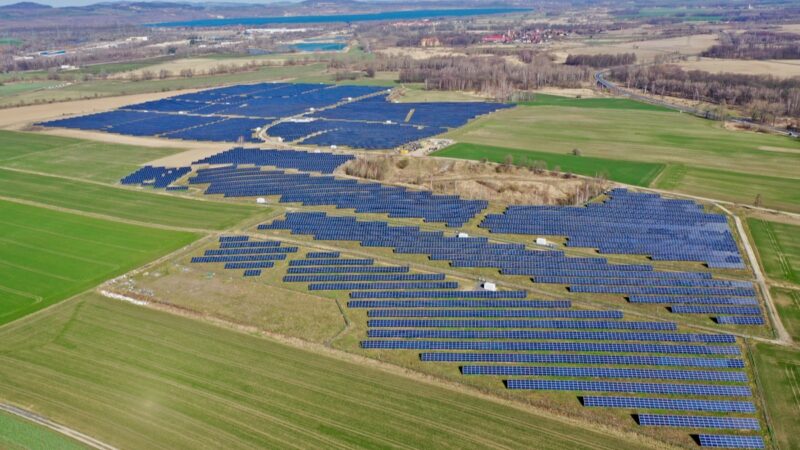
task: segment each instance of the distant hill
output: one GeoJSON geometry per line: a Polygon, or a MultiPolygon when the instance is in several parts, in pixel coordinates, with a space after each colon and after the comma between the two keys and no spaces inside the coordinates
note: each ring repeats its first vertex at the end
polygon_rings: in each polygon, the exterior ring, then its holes
{"type": "Polygon", "coordinates": [[[20,2],[16,3],[3,6],[0,6],[0,10],[33,10],[52,9],[51,6],[41,4],[33,2],[20,2]]]}

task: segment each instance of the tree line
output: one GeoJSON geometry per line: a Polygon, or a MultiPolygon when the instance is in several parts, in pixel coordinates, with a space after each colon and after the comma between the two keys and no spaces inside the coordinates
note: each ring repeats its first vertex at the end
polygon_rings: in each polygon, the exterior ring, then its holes
{"type": "Polygon", "coordinates": [[[628,66],[611,69],[610,77],[627,88],[642,90],[647,94],[685,98],[695,101],[709,102],[721,105],[741,107],[751,115],[753,119],[762,122],[774,121],[777,116],[800,117],[800,77],[788,78],[784,79],[771,76],[722,73],[717,74],[696,70],[687,71],[675,65],[659,65],[646,67],[628,66]]]}
{"type": "Polygon", "coordinates": [[[719,43],[702,52],[701,56],[715,58],[742,59],[753,59],[757,60],[772,59],[800,59],[800,34],[792,33],[784,33],[761,31],[752,31],[739,34],[725,33],[721,34],[719,43]]]}
{"type": "Polygon", "coordinates": [[[578,54],[575,55],[571,54],[567,56],[565,64],[571,66],[589,66],[595,68],[605,68],[617,66],[634,64],[636,61],[636,55],[633,53],[619,53],[617,54],[598,54],[594,55],[578,54]]]}
{"type": "Polygon", "coordinates": [[[498,99],[505,100],[512,97],[515,91],[536,89],[549,86],[560,87],[578,87],[584,82],[591,80],[593,70],[582,66],[564,66],[553,63],[548,56],[541,54],[530,55],[530,63],[509,62],[506,58],[494,56],[457,56],[435,57],[418,60],[407,57],[379,57],[369,63],[371,70],[399,72],[399,81],[405,83],[423,83],[427,89],[451,91],[470,91],[483,93],[498,99]]]}

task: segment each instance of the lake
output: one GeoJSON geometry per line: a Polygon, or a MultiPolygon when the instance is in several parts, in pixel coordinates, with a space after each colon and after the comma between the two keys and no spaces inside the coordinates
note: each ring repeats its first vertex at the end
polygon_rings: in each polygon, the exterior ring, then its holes
{"type": "Polygon", "coordinates": [[[443,9],[394,11],[366,14],[332,15],[292,16],[268,17],[250,17],[194,20],[149,24],[149,26],[160,27],[215,27],[245,25],[288,24],[300,24],[323,23],[377,21],[388,20],[409,20],[430,19],[448,17],[458,17],[525,12],[532,10],[519,8],[506,8],[498,7],[496,8],[443,9]]]}

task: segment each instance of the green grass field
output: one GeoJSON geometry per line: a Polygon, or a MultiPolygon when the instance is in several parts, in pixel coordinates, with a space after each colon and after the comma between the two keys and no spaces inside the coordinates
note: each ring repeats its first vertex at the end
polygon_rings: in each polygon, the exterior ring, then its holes
{"type": "Polygon", "coordinates": [[[0,196],[8,197],[78,211],[105,215],[111,217],[157,225],[191,228],[221,230],[232,226],[267,209],[254,206],[190,199],[114,187],[49,176],[37,175],[0,169],[0,196]]]}
{"type": "Polygon", "coordinates": [[[9,450],[50,450],[54,449],[65,450],[78,450],[85,448],[76,442],[56,432],[23,419],[0,411],[0,447],[9,450]]]}
{"type": "Polygon", "coordinates": [[[497,147],[477,144],[457,143],[457,144],[433,153],[434,156],[448,157],[475,160],[486,159],[493,162],[502,163],[509,154],[513,157],[515,164],[520,164],[527,159],[529,161],[544,161],[547,165],[548,169],[552,170],[557,167],[562,171],[589,176],[596,176],[600,174],[605,174],[612,180],[634,185],[648,186],[664,167],[663,164],[646,163],[590,157],[497,147]]]}
{"type": "Polygon", "coordinates": [[[760,343],[755,345],[753,354],[770,418],[772,423],[777,448],[786,449],[797,449],[800,444],[797,434],[797,420],[800,413],[800,352],[795,348],[789,348],[760,343]]]}
{"type": "Polygon", "coordinates": [[[0,130],[0,140],[3,144],[0,148],[0,167],[19,169],[110,183],[116,183],[123,177],[134,171],[143,163],[177,153],[183,150],[171,148],[158,148],[124,145],[32,133],[26,133],[0,130]]]}
{"type": "Polygon", "coordinates": [[[161,230],[106,221],[24,205],[0,201],[0,296],[4,299],[0,305],[0,324],[9,322],[87,289],[107,279],[118,275],[189,243],[198,237],[196,234],[161,230]]]}
{"type": "Polygon", "coordinates": [[[721,124],[680,113],[631,108],[563,106],[588,100],[567,99],[558,101],[561,105],[520,106],[477,119],[464,127],[452,131],[445,136],[459,142],[565,155],[578,147],[584,156],[611,160],[667,164],[667,172],[656,180],[655,186],[700,196],[718,195],[724,199],[752,205],[756,193],[760,193],[768,206],[800,212],[800,195],[796,189],[798,182],[796,167],[800,166],[800,142],[789,138],[756,133],[724,130],[721,124]]]}
{"type": "Polygon", "coordinates": [[[0,85],[0,98],[18,95],[26,92],[30,92],[58,85],[60,83],[56,81],[43,81],[39,82],[17,82],[0,85]]]}
{"type": "Polygon", "coordinates": [[[250,448],[257,447],[336,448],[349,447],[382,448],[642,448],[641,442],[633,443],[575,425],[371,368],[173,315],[91,295],[86,295],[0,329],[0,398],[26,407],[120,448],[250,448]]]}
{"type": "Polygon", "coordinates": [[[536,94],[534,100],[530,101],[520,102],[518,104],[524,106],[548,106],[571,107],[601,109],[634,110],[647,111],[672,112],[672,111],[664,107],[622,98],[577,98],[543,94],[536,94]]]}
{"type": "Polygon", "coordinates": [[[800,226],[767,221],[748,217],[747,222],[756,245],[762,265],[768,277],[777,281],[785,281],[800,285],[800,226]]]}
{"type": "Polygon", "coordinates": [[[786,329],[796,342],[800,341],[800,290],[788,289],[773,287],[770,291],[781,320],[786,329]]]}

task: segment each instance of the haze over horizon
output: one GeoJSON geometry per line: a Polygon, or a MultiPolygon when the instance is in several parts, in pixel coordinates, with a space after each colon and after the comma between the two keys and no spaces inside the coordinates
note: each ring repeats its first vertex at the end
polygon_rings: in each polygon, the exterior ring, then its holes
{"type": "Polygon", "coordinates": [[[255,4],[264,3],[262,4],[283,2],[288,3],[300,1],[298,0],[227,0],[199,1],[171,0],[0,0],[0,7],[22,2],[29,2],[57,7],[80,6],[85,6],[100,3],[107,3],[127,1],[141,1],[145,2],[162,1],[173,1],[176,3],[224,3],[255,4]]]}

